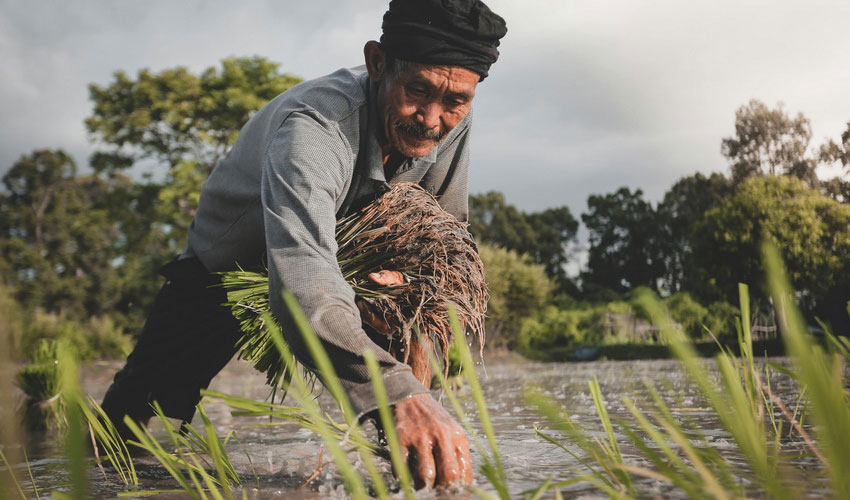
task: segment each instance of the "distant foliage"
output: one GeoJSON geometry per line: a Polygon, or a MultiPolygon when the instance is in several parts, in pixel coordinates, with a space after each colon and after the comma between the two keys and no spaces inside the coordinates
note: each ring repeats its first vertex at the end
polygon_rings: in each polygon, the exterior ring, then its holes
{"type": "Polygon", "coordinates": [[[185,233],[194,215],[202,185],[217,163],[229,152],[241,129],[251,116],[271,99],[300,82],[300,78],[279,72],[280,65],[261,57],[223,59],[220,68],[210,67],[197,76],[184,67],[171,68],[155,73],[143,68],[134,79],[121,71],[115,72],[113,82],[106,86],[91,84],[88,90],[94,106],[92,114],[85,122],[88,130],[97,143],[108,147],[93,158],[92,163],[97,171],[106,172],[120,171],[142,160],[153,160],[152,164],[167,172],[163,183],[157,185],[156,204],[152,215],[157,222],[168,225],[171,230],[167,239],[170,248],[180,250],[185,244],[185,233]]]}
{"type": "Polygon", "coordinates": [[[589,244],[587,269],[582,275],[582,281],[622,293],[634,287],[643,286],[655,289],[663,272],[660,250],[660,233],[655,211],[649,202],[643,200],[643,192],[639,189],[632,191],[624,186],[614,193],[603,195],[592,195],[587,199],[588,211],[580,216],[589,231],[589,244]]]}
{"type": "Polygon", "coordinates": [[[810,121],[801,112],[794,117],[787,116],[780,103],[774,110],[757,100],[752,100],[737,110],[735,124],[735,137],[725,138],[722,142],[722,152],[731,162],[733,180],[737,183],[756,175],[788,175],[796,177],[813,186],[817,184],[817,178],[815,172],[815,160],[806,154],[812,134],[810,121]]]}
{"type": "Polygon", "coordinates": [[[836,202],[796,179],[782,176],[753,177],[741,184],[733,197],[723,205],[710,210],[697,228],[694,244],[694,257],[703,280],[697,292],[702,299],[734,300],[739,282],[751,284],[756,291],[755,296],[764,297],[759,244],[764,238],[773,241],[786,261],[793,286],[797,291],[804,311],[832,321],[837,332],[843,332],[846,318],[846,303],[850,295],[850,206],[836,202]]]}
{"type": "Polygon", "coordinates": [[[502,249],[482,243],[479,247],[489,288],[490,296],[485,324],[485,329],[488,346],[514,346],[523,319],[537,313],[545,307],[549,300],[555,284],[545,273],[541,265],[532,263],[530,259],[513,251],[502,249]]]}
{"type": "Polygon", "coordinates": [[[71,320],[58,315],[36,311],[28,317],[20,347],[21,354],[26,358],[31,358],[45,340],[60,341],[74,350],[75,355],[82,360],[89,360],[103,358],[123,359],[128,355],[132,347],[132,340],[130,336],[123,333],[109,317],[92,317],[83,321],[71,320]]]}
{"type": "MultiPolygon", "coordinates": [[[[652,327],[649,312],[644,309],[644,305],[637,297],[649,290],[640,288],[632,295],[636,298],[626,301],[612,301],[600,303],[580,302],[560,306],[550,305],[534,315],[523,320],[517,342],[519,351],[531,354],[553,348],[562,348],[637,343],[655,343],[659,339],[656,330],[652,327]]],[[[727,303],[717,302],[705,307],[694,300],[689,294],[681,292],[665,298],[663,302],[667,308],[675,328],[683,331],[694,341],[708,341],[713,337],[722,338],[736,335],[735,320],[738,314],[737,309],[727,303]]]]}
{"type": "Polygon", "coordinates": [[[660,236],[657,241],[658,245],[657,254],[660,258],[663,271],[661,276],[662,288],[667,294],[695,288],[697,277],[694,273],[693,248],[694,230],[708,210],[724,203],[735,191],[730,179],[719,173],[713,173],[709,176],[697,173],[678,180],[666,193],[656,209],[656,222],[660,236]]]}
{"type": "Polygon", "coordinates": [[[491,192],[469,196],[469,229],[478,241],[486,243],[527,255],[536,263],[543,265],[548,276],[553,279],[561,292],[575,294],[578,290],[566,273],[565,267],[571,258],[571,248],[576,244],[576,235],[579,224],[566,206],[544,210],[540,212],[526,213],[507,203],[502,193],[491,192]]]}

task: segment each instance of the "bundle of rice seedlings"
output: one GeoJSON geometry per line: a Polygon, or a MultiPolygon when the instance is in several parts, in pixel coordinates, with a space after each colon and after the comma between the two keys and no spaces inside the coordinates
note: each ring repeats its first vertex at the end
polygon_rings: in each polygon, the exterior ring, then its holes
{"type": "Polygon", "coordinates": [[[24,403],[24,421],[27,428],[33,430],[61,429],[67,425],[65,407],[65,402],[61,395],[60,384],[61,379],[58,364],[58,356],[59,342],[52,340],[42,340],[32,354],[32,362],[18,371],[15,378],[16,383],[26,396],[24,403]]]}
{"type": "MultiPolygon", "coordinates": [[[[338,221],[336,226],[337,258],[343,276],[352,287],[359,301],[387,323],[393,333],[389,343],[391,353],[402,362],[412,364],[411,350],[423,354],[432,340],[446,371],[452,334],[447,305],[454,304],[463,331],[477,342],[480,353],[483,349],[485,339],[483,325],[488,295],[483,266],[473,239],[463,223],[441,208],[434,197],[414,183],[400,183],[362,210],[338,221]],[[405,278],[406,284],[382,287],[369,279],[367,275],[379,270],[399,271],[405,278]],[[417,341],[416,331],[421,333],[425,349],[411,349],[417,341]]],[[[222,274],[222,281],[228,295],[228,302],[244,334],[237,344],[239,357],[249,361],[257,369],[267,374],[268,384],[278,386],[284,373],[284,366],[260,315],[269,310],[267,274],[240,270],[222,274]]]]}

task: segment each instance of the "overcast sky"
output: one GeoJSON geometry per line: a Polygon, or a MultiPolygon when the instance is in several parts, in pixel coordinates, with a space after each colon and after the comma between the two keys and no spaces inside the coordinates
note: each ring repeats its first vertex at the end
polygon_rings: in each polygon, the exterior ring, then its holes
{"type": "MultiPolygon", "coordinates": [[[[477,90],[473,137],[471,192],[498,190],[520,208],[530,211],[567,204],[578,217],[589,194],[611,192],[622,186],[639,187],[655,202],[679,178],[697,172],[728,171],[720,150],[720,139],[733,133],[734,111],[753,97],[773,106],[782,101],[790,113],[802,112],[813,121],[813,146],[840,135],[850,118],[850,1],[602,0],[489,0],[488,5],[506,19],[509,31],[501,46],[502,56],[477,90]]],[[[197,72],[228,56],[260,55],[281,63],[284,71],[310,79],[341,67],[361,65],[363,42],[378,38],[386,0],[232,1],[97,1],[0,0],[0,174],[6,171],[19,156],[38,148],[65,148],[84,166],[92,150],[82,123],[91,111],[86,84],[108,84],[114,70],[162,69],[182,65],[197,72]]]]}

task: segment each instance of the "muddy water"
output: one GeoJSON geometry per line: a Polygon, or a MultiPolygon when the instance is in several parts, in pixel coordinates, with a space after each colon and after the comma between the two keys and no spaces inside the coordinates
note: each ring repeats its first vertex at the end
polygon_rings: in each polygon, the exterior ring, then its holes
{"type": "MultiPolygon", "coordinates": [[[[711,444],[736,461],[735,449],[713,415],[697,397],[674,361],[634,361],[575,363],[535,363],[508,356],[498,359],[487,359],[485,375],[480,373],[489,411],[493,421],[512,495],[534,488],[550,477],[560,481],[586,472],[573,457],[536,436],[535,426],[545,427],[545,422],[524,401],[523,393],[530,386],[539,388],[555,399],[582,425],[602,437],[587,383],[595,377],[599,380],[610,414],[615,417],[629,414],[619,398],[625,394],[638,402],[648,400],[644,380],[654,383],[674,411],[691,419],[710,438],[711,444]]],[[[207,404],[207,410],[221,435],[233,429],[239,440],[227,446],[231,459],[243,478],[249,498],[285,498],[308,499],[344,496],[341,482],[332,465],[325,465],[317,474],[318,464],[329,460],[328,453],[323,453],[320,439],[308,431],[293,427],[266,427],[267,419],[233,417],[228,408],[218,404],[207,404]]],[[[28,447],[36,483],[47,492],[66,483],[61,448],[50,438],[34,437],[28,447]]],[[[243,363],[233,362],[215,379],[211,388],[226,393],[260,399],[269,395],[263,379],[243,363]]],[[[142,458],[138,467],[142,489],[167,489],[176,487],[167,474],[150,458],[142,458]]],[[[105,391],[116,364],[101,363],[86,368],[83,389],[99,399],[105,391]]],[[[89,475],[96,498],[113,498],[126,488],[115,478],[92,467],[89,475]]],[[[772,381],[773,388],[793,404],[794,390],[788,381],[778,378],[772,381]]],[[[666,486],[649,481],[641,486],[647,496],[672,494],[666,486]]],[[[586,483],[566,489],[570,495],[596,496],[586,483]]],[[[631,464],[643,465],[630,448],[623,446],[623,453],[631,464]]],[[[471,398],[466,394],[462,399],[468,413],[478,422],[471,398]]],[[[466,496],[443,493],[423,495],[427,497],[451,498],[466,496]]],[[[327,395],[320,398],[326,409],[333,411],[334,406],[327,395]]],[[[789,454],[799,450],[800,443],[788,442],[789,454]]],[[[477,473],[478,485],[490,489],[485,479],[477,473]]],[[[472,450],[476,468],[481,462],[480,456],[472,450]]],[[[486,445],[479,425],[475,424],[479,439],[486,445]]],[[[170,494],[162,498],[189,498],[181,494],[170,494]]],[[[389,477],[389,465],[382,466],[389,477]]],[[[808,466],[805,459],[797,463],[808,466]]]]}

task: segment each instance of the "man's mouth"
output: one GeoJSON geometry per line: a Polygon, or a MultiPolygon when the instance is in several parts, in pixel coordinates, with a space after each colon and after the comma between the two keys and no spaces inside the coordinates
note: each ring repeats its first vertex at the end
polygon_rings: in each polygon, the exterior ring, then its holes
{"type": "Polygon", "coordinates": [[[445,132],[441,130],[437,131],[433,131],[426,128],[420,124],[412,124],[399,121],[394,124],[394,127],[397,132],[421,141],[440,141],[445,136],[445,132]]]}

